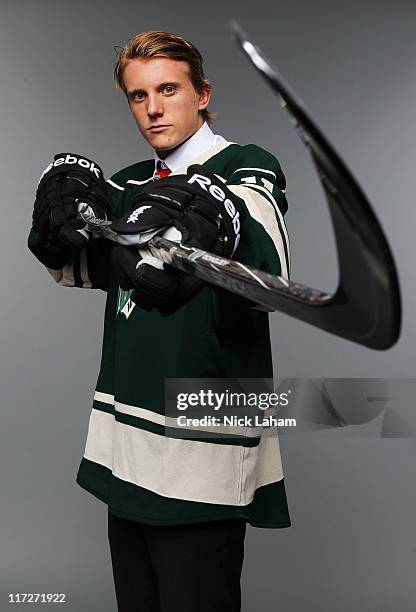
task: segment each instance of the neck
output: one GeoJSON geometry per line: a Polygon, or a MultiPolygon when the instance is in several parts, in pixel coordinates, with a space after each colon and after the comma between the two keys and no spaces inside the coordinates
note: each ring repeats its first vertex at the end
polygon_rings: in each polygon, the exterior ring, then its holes
{"type": "Polygon", "coordinates": [[[167,150],[156,150],[158,157],[162,160],[164,160],[180,146],[181,145],[179,145],[175,147],[175,148],[167,150]]]}

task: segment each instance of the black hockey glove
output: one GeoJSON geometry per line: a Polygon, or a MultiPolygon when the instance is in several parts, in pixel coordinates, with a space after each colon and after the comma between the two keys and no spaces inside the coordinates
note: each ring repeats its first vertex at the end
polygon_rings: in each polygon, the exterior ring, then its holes
{"type": "Polygon", "coordinates": [[[41,177],[37,190],[33,214],[33,229],[38,236],[45,251],[58,254],[68,254],[68,258],[82,248],[90,237],[85,228],[86,224],[78,217],[78,207],[79,201],[85,202],[90,205],[96,217],[103,219],[110,217],[111,211],[107,196],[107,187],[101,168],[94,162],[76,154],[68,153],[56,154],[53,162],[47,166],[41,177]]]}
{"type": "Polygon", "coordinates": [[[188,168],[186,175],[175,175],[147,185],[138,197],[131,211],[111,226],[117,233],[125,246],[116,246],[112,252],[112,258],[122,289],[134,289],[131,299],[147,310],[155,307],[163,314],[174,312],[192,298],[203,287],[203,281],[166,265],[151,255],[146,245],[156,234],[188,246],[199,248],[230,258],[237,248],[240,236],[240,226],[245,214],[240,198],[231,192],[220,179],[200,165],[193,165],[188,168]]]}

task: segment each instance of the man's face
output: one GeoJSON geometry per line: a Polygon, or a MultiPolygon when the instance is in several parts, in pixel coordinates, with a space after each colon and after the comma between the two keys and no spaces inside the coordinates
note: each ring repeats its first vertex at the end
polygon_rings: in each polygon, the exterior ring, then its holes
{"type": "Polygon", "coordinates": [[[204,124],[201,111],[209,105],[210,91],[205,89],[200,95],[195,90],[189,76],[189,67],[187,62],[162,58],[135,58],[126,65],[123,76],[128,102],[132,113],[141,133],[148,143],[158,152],[159,156],[163,159],[175,148],[195,133],[204,124]]]}

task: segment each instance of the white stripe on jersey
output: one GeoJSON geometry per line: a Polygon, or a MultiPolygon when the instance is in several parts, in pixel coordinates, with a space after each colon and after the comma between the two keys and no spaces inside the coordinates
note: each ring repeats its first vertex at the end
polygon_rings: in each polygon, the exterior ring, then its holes
{"type": "Polygon", "coordinates": [[[278,205],[271,192],[266,188],[256,184],[257,185],[251,184],[246,185],[253,190],[261,192],[265,192],[267,196],[271,200],[274,207],[275,211],[279,218],[287,247],[288,257],[289,258],[288,265],[288,269],[290,273],[290,256],[289,239],[286,226],[284,220],[283,216],[278,205]]]}
{"type": "MultiPolygon", "coordinates": [[[[287,241],[287,232],[282,217],[281,220],[284,234],[281,233],[275,214],[275,209],[272,203],[253,188],[253,185],[228,185],[228,189],[243,199],[252,218],[262,225],[265,230],[272,240],[279,256],[281,267],[281,277],[289,279],[289,263],[286,259],[284,244],[284,240],[289,253],[289,245],[287,241]]],[[[266,190],[269,197],[271,193],[266,190]]]]}
{"type": "Polygon", "coordinates": [[[261,168],[257,168],[253,167],[254,168],[249,167],[245,167],[243,168],[239,168],[234,171],[233,174],[240,172],[250,171],[261,172],[265,173],[270,174],[275,178],[276,181],[277,177],[276,173],[270,170],[265,169],[261,168]]]}
{"type": "Polygon", "coordinates": [[[278,437],[267,435],[262,436],[259,445],[252,447],[246,447],[185,439],[170,438],[117,421],[114,415],[92,408],[84,457],[88,460],[106,467],[118,478],[166,497],[206,503],[244,506],[252,502],[256,488],[282,480],[283,474],[278,437]]]}
{"type": "Polygon", "coordinates": [[[85,248],[82,248],[80,254],[80,275],[83,282],[83,288],[92,288],[92,283],[89,277],[88,272],[88,266],[86,250],[85,248]]]}
{"type": "Polygon", "coordinates": [[[47,267],[48,272],[49,272],[57,284],[68,287],[75,287],[75,280],[73,272],[73,266],[72,261],[67,264],[61,269],[55,270],[57,269],[52,269],[47,267]]]}
{"type": "Polygon", "coordinates": [[[153,176],[145,180],[140,181],[131,179],[126,181],[126,185],[128,183],[137,185],[141,185],[146,183],[152,180],[153,180],[153,176]]]}
{"type": "Polygon", "coordinates": [[[106,403],[113,405],[114,405],[114,395],[109,394],[97,391],[95,391],[94,399],[101,402],[106,403]]]}
{"type": "Polygon", "coordinates": [[[110,185],[119,190],[122,190],[122,192],[125,188],[117,184],[110,179],[107,179],[107,181],[110,185]]]}
{"type": "MultiPolygon", "coordinates": [[[[167,417],[156,412],[136,406],[123,403],[114,400],[114,396],[96,391],[94,398],[98,401],[111,405],[119,412],[143,419],[162,426],[173,427],[179,428],[180,426],[177,422],[176,417],[167,417]]],[[[246,426],[242,427],[232,425],[222,427],[217,425],[212,427],[192,427],[190,426],[186,429],[196,429],[199,431],[209,431],[219,433],[223,433],[231,435],[249,437],[259,437],[261,434],[259,427],[250,427],[246,426]]],[[[245,266],[238,264],[245,269],[245,266]]]]}

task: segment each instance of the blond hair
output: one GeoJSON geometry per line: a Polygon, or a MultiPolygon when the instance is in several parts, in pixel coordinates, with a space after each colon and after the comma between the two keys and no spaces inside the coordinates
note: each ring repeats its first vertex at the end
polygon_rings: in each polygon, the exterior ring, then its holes
{"type": "MultiPolygon", "coordinates": [[[[117,47],[118,54],[113,71],[113,78],[116,89],[126,93],[123,77],[124,69],[129,61],[136,58],[141,58],[164,57],[187,62],[189,69],[189,75],[191,83],[198,94],[201,94],[203,90],[207,89],[212,90],[212,86],[205,77],[203,69],[203,59],[200,53],[192,43],[181,37],[170,33],[159,31],[148,31],[137,35],[129,39],[123,47],[117,47]]],[[[210,126],[217,114],[204,109],[201,111],[203,118],[210,126]]]]}

